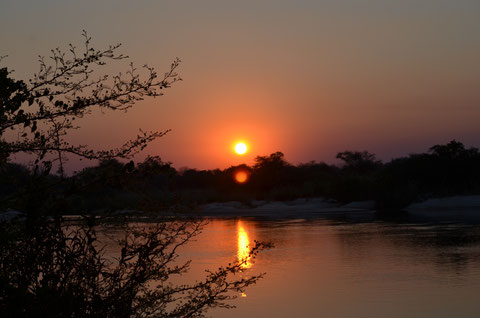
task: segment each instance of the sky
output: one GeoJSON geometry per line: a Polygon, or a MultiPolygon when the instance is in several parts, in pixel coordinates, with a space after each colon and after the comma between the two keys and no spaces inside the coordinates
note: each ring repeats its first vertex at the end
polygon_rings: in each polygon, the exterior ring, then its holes
{"type": "MultiPolygon", "coordinates": [[[[51,48],[66,48],[69,43],[82,45],[81,31],[87,30],[96,48],[122,42],[120,52],[129,55],[136,65],[150,64],[163,73],[177,56],[182,60],[179,72],[183,80],[167,90],[165,96],[140,102],[128,113],[94,113],[71,138],[98,149],[118,146],[136,135],[139,130],[173,130],[151,144],[135,160],[142,160],[148,155],[157,155],[176,166],[201,169],[224,168],[242,163],[252,164],[255,156],[282,151],[289,162],[296,164],[313,160],[333,163],[336,153],[346,150],[368,150],[384,160],[426,150],[433,145],[456,139],[468,146],[480,147],[480,0],[382,0],[210,1],[36,0],[1,0],[0,5],[0,55],[9,55],[1,64],[15,70],[12,76],[25,80],[38,70],[37,55],[48,55],[51,48]],[[232,145],[239,140],[246,141],[250,151],[241,157],[234,154],[232,145]]],[[[127,63],[113,63],[106,70],[114,72],[127,69],[127,63]]],[[[85,165],[72,160],[73,167],[85,165]]]]}

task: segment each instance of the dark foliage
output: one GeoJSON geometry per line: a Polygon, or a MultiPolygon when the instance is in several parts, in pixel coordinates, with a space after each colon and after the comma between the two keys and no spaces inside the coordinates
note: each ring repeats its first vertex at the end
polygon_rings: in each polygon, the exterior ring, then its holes
{"type": "MultiPolygon", "coordinates": [[[[56,205],[46,204],[48,211],[61,208],[66,212],[79,214],[88,211],[109,212],[120,209],[163,210],[181,205],[191,207],[197,204],[219,201],[242,201],[247,204],[254,200],[291,200],[299,198],[321,196],[343,202],[362,200],[375,200],[379,208],[401,208],[413,202],[427,198],[480,193],[480,152],[475,148],[466,148],[459,142],[453,141],[445,145],[434,145],[427,153],[410,155],[384,164],[367,152],[343,152],[338,155],[345,163],[341,166],[312,162],[295,166],[288,163],[280,152],[265,156],[258,156],[252,168],[246,165],[233,166],[223,170],[201,170],[189,169],[179,172],[157,157],[149,157],[143,162],[136,164],[132,162],[124,163],[115,160],[103,161],[96,167],[87,168],[73,176],[65,179],[61,187],[56,187],[56,205]],[[241,185],[234,180],[235,173],[240,170],[249,172],[249,181],[241,185]]],[[[3,180],[17,180],[13,183],[0,183],[4,196],[19,191],[22,195],[33,194],[28,189],[30,183],[35,184],[41,179],[44,184],[53,184],[57,177],[50,175],[38,177],[18,165],[11,164],[3,173],[3,180]],[[36,182],[30,182],[30,178],[36,178],[36,182]]],[[[23,205],[10,202],[10,206],[23,211],[27,208],[23,205]]]]}
{"type": "Polygon", "coordinates": [[[67,52],[57,49],[51,51],[50,59],[40,58],[40,71],[27,82],[13,80],[7,68],[0,68],[0,213],[11,207],[27,214],[24,220],[0,222],[0,317],[201,317],[211,307],[231,307],[226,301],[232,298],[231,292],[240,292],[263,276],[238,277],[246,262],[266,245],[261,243],[252,246],[250,255],[207,273],[205,279],[189,284],[175,285],[171,279],[189,270],[189,262],[177,263],[179,249],[200,233],[202,223],[182,218],[157,219],[156,224],[136,228],[126,227],[124,239],[113,244],[118,252],[115,258],[104,252],[104,242],[98,239],[93,217],[85,217],[85,221],[69,225],[62,216],[69,213],[94,214],[99,210],[103,212],[130,208],[159,211],[167,201],[170,208],[175,198],[164,198],[159,194],[171,192],[170,180],[177,172],[157,157],[149,157],[141,164],[118,162],[119,158],[126,159],[143,150],[151,141],[169,132],[141,132],[138,136],[115,149],[95,150],[86,145],[76,145],[69,143],[66,137],[72,129],[77,129],[74,120],[90,115],[95,110],[126,111],[143,98],[161,96],[164,90],[180,79],[175,70],[181,61],[175,60],[168,71],[159,77],[154,69],[145,65],[142,73],[131,64],[127,72],[112,76],[102,75],[94,78],[94,74],[108,61],[128,58],[116,52],[120,45],[110,46],[102,51],[90,47],[90,39],[84,31],[85,49],[80,53],[72,44],[67,52]],[[70,155],[99,160],[99,166],[86,169],[72,177],[65,177],[64,164],[70,155]],[[33,167],[27,168],[9,162],[10,157],[18,152],[35,156],[33,167]],[[50,173],[55,164],[58,168],[57,173],[50,173]]]}
{"type": "Polygon", "coordinates": [[[108,160],[114,158],[128,158],[144,149],[149,142],[166,134],[168,130],[163,131],[141,132],[137,137],[114,149],[96,151],[85,145],[75,145],[70,143],[66,137],[70,131],[78,128],[74,120],[90,115],[93,109],[117,111],[127,111],[138,101],[148,97],[155,97],[163,95],[162,91],[181,79],[176,72],[181,60],[177,59],[171,64],[170,70],[159,78],[155,69],[146,65],[139,70],[131,64],[127,71],[113,76],[99,73],[100,69],[110,61],[127,59],[129,57],[116,53],[121,44],[112,45],[105,49],[99,50],[91,47],[91,38],[83,31],[84,47],[81,51],[71,44],[66,52],[58,48],[52,50],[49,58],[39,57],[40,69],[27,83],[11,78],[11,72],[5,68],[0,68],[0,165],[5,163],[10,156],[17,153],[27,153],[35,156],[37,168],[41,166],[46,170],[50,170],[54,161],[57,165],[60,176],[64,174],[64,163],[68,159],[67,155],[73,155],[88,159],[108,160]]]}
{"type": "Polygon", "coordinates": [[[105,242],[99,241],[92,219],[86,220],[87,224],[78,223],[67,226],[58,219],[53,222],[42,222],[35,224],[23,223],[15,225],[0,223],[2,243],[0,247],[0,313],[2,317],[195,317],[202,317],[207,309],[215,307],[232,307],[225,302],[232,298],[231,292],[240,292],[263,276],[234,277],[244,271],[244,264],[252,259],[265,245],[257,242],[246,258],[208,272],[205,278],[190,284],[172,284],[172,278],[188,271],[190,262],[179,263],[177,259],[180,248],[200,233],[203,223],[177,220],[124,228],[124,239],[110,243],[108,258],[104,252],[105,242]]]}

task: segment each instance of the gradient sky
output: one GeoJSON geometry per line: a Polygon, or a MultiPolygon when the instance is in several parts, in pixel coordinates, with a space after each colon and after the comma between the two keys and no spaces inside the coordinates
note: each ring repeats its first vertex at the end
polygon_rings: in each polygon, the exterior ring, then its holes
{"type": "MultiPolygon", "coordinates": [[[[281,150],[292,164],[311,160],[333,162],[336,153],[345,150],[369,150],[384,160],[414,152],[423,152],[433,145],[457,139],[469,146],[480,147],[480,0],[398,0],[260,1],[176,1],[2,0],[0,4],[0,55],[10,55],[2,64],[16,70],[15,77],[26,79],[38,69],[37,55],[48,55],[49,49],[72,43],[82,45],[81,30],[86,28],[97,48],[122,42],[121,52],[127,54],[139,65],[147,63],[163,72],[177,55],[183,62],[179,71],[184,80],[167,91],[166,96],[141,103],[129,113],[94,114],[72,138],[99,148],[120,145],[124,139],[134,136],[140,127],[146,130],[171,128],[172,132],[150,145],[136,160],[142,160],[147,154],[158,155],[176,167],[223,168],[243,162],[250,164],[255,155],[265,155],[281,150]],[[232,144],[241,138],[251,146],[249,154],[241,158],[233,154],[232,144]]],[[[112,69],[124,70],[125,64],[115,65],[112,69]]]]}

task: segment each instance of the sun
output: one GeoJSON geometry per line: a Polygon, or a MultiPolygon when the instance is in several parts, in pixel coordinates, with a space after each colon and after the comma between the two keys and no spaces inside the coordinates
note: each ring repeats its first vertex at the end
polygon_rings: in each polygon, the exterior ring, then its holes
{"type": "Polygon", "coordinates": [[[247,151],[247,147],[245,143],[240,143],[242,142],[235,144],[235,152],[240,155],[242,155],[246,153],[247,151]]]}

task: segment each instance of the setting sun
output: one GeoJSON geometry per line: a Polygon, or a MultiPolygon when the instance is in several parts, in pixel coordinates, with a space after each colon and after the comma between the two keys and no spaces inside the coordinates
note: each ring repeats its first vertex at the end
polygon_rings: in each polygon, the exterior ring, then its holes
{"type": "Polygon", "coordinates": [[[242,155],[246,153],[247,152],[247,148],[246,144],[242,143],[237,143],[235,147],[235,152],[240,155],[242,155]]]}

